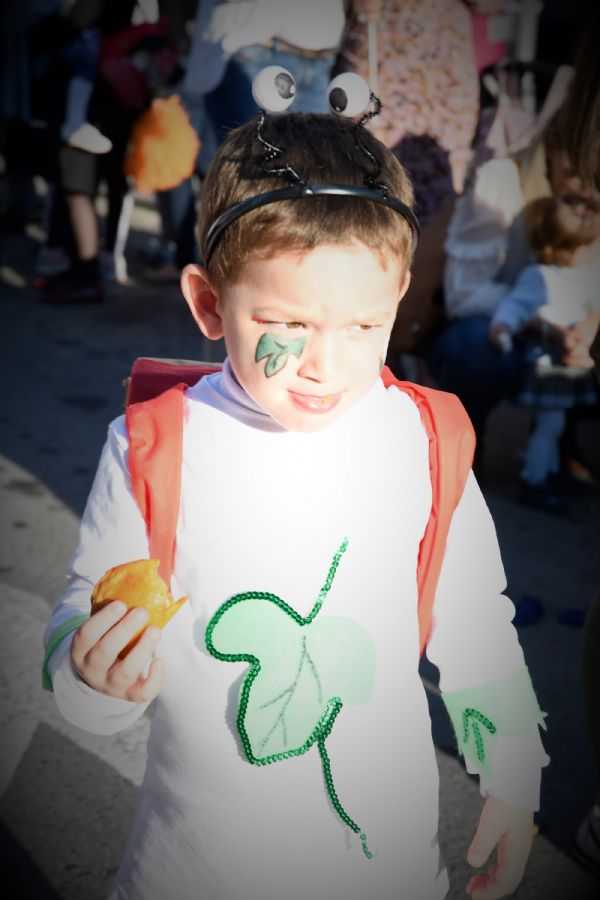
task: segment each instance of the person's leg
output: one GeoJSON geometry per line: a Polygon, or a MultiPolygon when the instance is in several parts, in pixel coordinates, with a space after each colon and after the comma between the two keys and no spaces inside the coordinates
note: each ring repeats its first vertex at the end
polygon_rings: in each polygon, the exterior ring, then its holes
{"type": "Polygon", "coordinates": [[[264,67],[271,64],[269,48],[254,45],[237,52],[229,60],[223,78],[217,88],[207,95],[205,102],[207,114],[212,125],[217,143],[221,144],[227,134],[231,129],[243,124],[258,114],[259,110],[252,96],[252,82],[254,75],[264,67]]]}
{"type": "Polygon", "coordinates": [[[102,300],[102,288],[99,276],[98,254],[99,248],[99,228],[94,203],[97,181],[97,156],[63,145],[59,153],[60,185],[56,187],[66,198],[70,227],[73,235],[74,255],[70,269],[66,272],[48,280],[43,287],[42,299],[46,302],[55,304],[68,303],[91,302],[102,300]]]}
{"type": "Polygon", "coordinates": [[[524,464],[521,474],[520,502],[529,507],[556,514],[565,514],[566,506],[564,499],[556,489],[549,477],[558,474],[560,465],[559,454],[559,441],[565,425],[566,411],[561,409],[536,409],[534,413],[534,426],[524,456],[524,464]]]}
{"type": "Polygon", "coordinates": [[[557,474],[559,470],[559,441],[564,429],[566,417],[566,410],[544,409],[536,409],[534,413],[534,427],[529,439],[524,456],[524,465],[521,475],[524,481],[531,485],[538,485],[546,483],[548,476],[557,474]]]}
{"type": "Polygon", "coordinates": [[[97,256],[98,248],[98,222],[92,198],[85,194],[68,194],[67,201],[70,215],[70,219],[74,234],[77,253],[79,260],[88,262],[97,256]]]}
{"type": "Polygon", "coordinates": [[[72,76],[67,87],[65,103],[65,117],[60,131],[62,139],[73,146],[89,152],[103,154],[109,152],[112,146],[110,140],[88,121],[88,109],[94,88],[100,45],[100,34],[97,28],[83,30],[62,52],[63,61],[71,68],[72,76]]]}

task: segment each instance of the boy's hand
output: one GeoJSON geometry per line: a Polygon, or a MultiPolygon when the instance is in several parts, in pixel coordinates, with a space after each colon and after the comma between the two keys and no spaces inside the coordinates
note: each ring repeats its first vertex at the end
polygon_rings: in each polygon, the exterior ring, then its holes
{"type": "Polygon", "coordinates": [[[489,795],[483,807],[475,837],[468,851],[467,860],[472,867],[479,867],[485,864],[493,850],[497,847],[497,861],[489,867],[487,874],[473,875],[467,886],[467,892],[475,900],[497,900],[512,893],[520,883],[531,848],[533,837],[533,812],[515,806],[489,795]]]}
{"type": "Polygon", "coordinates": [[[117,657],[148,619],[148,611],[141,608],[127,610],[126,605],[116,600],[91,616],[75,633],[71,647],[71,658],[76,671],[86,683],[99,692],[118,698],[138,702],[150,702],[158,693],[162,684],[163,668],[161,660],[152,658],[161,633],[160,628],[152,627],[145,630],[136,644],[122,660],[117,657]],[[144,674],[149,663],[148,673],[144,674]]]}

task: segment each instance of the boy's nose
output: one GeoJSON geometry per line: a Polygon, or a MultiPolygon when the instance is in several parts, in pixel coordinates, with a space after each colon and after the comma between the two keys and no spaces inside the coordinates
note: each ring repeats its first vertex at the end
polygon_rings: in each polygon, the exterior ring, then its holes
{"type": "Polygon", "coordinates": [[[312,335],[305,348],[300,358],[298,373],[301,377],[324,384],[333,381],[337,370],[337,361],[338,352],[333,335],[322,334],[324,335],[312,335]]]}

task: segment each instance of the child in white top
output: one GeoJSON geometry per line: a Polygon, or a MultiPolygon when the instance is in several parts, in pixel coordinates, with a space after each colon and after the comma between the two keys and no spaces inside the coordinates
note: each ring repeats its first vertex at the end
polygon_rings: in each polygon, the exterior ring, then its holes
{"type": "MultiPolygon", "coordinates": [[[[63,639],[48,661],[56,700],[65,718],[90,731],[107,734],[128,726],[154,701],[147,770],[131,837],[111,894],[112,900],[196,900],[365,900],[443,900],[449,883],[437,841],[438,777],[426,696],[418,671],[417,558],[432,499],[427,438],[416,406],[404,392],[383,386],[380,376],[397,307],[409,283],[414,233],[409,179],[393,155],[360,125],[327,115],[288,113],[234,129],[216,156],[205,181],[198,234],[205,265],[189,265],[182,274],[182,290],[200,330],[210,339],[225,338],[228,355],[223,372],[203,379],[185,394],[181,497],[172,592],[190,598],[162,633],[151,627],[122,661],[118,656],[148,616],[115,600],[63,639]],[[324,749],[307,736],[333,703],[337,712],[324,749]],[[250,654],[262,667],[253,681],[238,654],[250,654]],[[291,183],[292,199],[273,193],[291,183]],[[312,618],[305,632],[298,628],[298,617],[312,618]],[[251,210],[242,204],[250,198],[262,204],[251,210]]],[[[454,514],[438,588],[428,654],[441,671],[441,686],[468,769],[480,775],[485,807],[467,858],[473,866],[487,866],[467,886],[475,900],[491,900],[512,892],[521,879],[531,845],[533,811],[538,806],[541,768],[547,761],[537,728],[543,722],[514,628],[493,523],[472,474],[454,514]],[[496,848],[499,862],[486,864],[496,848]]],[[[84,516],[67,592],[45,634],[47,646],[72,617],[89,614],[91,588],[109,566],[148,556],[147,530],[132,493],[128,464],[128,434],[122,416],[112,424],[84,516]]]]}
{"type": "Polygon", "coordinates": [[[592,361],[584,351],[579,365],[567,365],[563,361],[573,327],[594,312],[600,313],[600,266],[597,240],[600,233],[600,210],[587,204],[570,202],[568,198],[547,197],[533,202],[527,211],[530,244],[539,262],[525,267],[510,293],[505,297],[492,317],[489,334],[492,344],[501,350],[505,341],[528,328],[526,357],[528,364],[517,396],[518,402],[533,407],[534,426],[525,451],[521,496],[523,503],[551,512],[565,512],[564,501],[552,483],[552,476],[559,472],[559,440],[566,423],[566,411],[573,406],[595,404],[598,399],[597,387],[591,369],[592,361]]]}

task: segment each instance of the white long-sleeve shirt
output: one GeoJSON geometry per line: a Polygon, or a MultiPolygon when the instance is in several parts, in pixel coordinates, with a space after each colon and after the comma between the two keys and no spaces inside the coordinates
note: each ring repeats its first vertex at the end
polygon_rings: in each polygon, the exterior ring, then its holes
{"type": "MultiPolygon", "coordinates": [[[[191,598],[165,628],[157,652],[165,662],[165,681],[153,709],[147,768],[136,820],[111,898],[196,900],[280,900],[365,899],[442,900],[448,881],[437,843],[438,777],[426,697],[418,672],[416,559],[432,503],[427,440],[417,408],[405,394],[378,381],[366,396],[328,429],[310,435],[281,430],[239,387],[226,363],[224,372],[205,378],[186,393],[181,502],[172,593],[191,598]],[[264,766],[251,765],[244,754],[236,721],[241,684],[248,674],[248,662],[217,659],[207,648],[207,626],[229,600],[249,591],[269,592],[305,618],[313,607],[343,539],[349,542],[301,651],[292,617],[271,605],[261,628],[250,614],[228,638],[259,658],[273,690],[262,705],[251,691],[255,729],[267,715],[263,737],[271,750],[292,740],[314,693],[339,694],[344,702],[325,744],[340,805],[365,835],[373,859],[366,859],[359,836],[342,821],[327,789],[318,748],[264,766]],[[304,695],[304,704],[283,714],[282,697],[304,695]]],[[[514,609],[503,593],[505,580],[493,523],[472,475],[453,520],[435,608],[435,629],[427,653],[440,670],[444,692],[504,682],[524,669],[523,655],[511,622],[514,609]]],[[[112,423],[82,522],[80,542],[72,563],[69,591],[57,608],[47,634],[68,617],[87,610],[92,586],[109,566],[149,555],[145,527],[131,493],[124,419],[112,423]]],[[[66,719],[89,730],[107,734],[134,722],[146,707],[101,695],[85,685],[72,671],[68,637],[49,661],[56,700],[66,719]]],[[[528,735],[499,737],[483,790],[534,809],[537,804],[540,769],[546,758],[533,720],[528,735]]],[[[213,645],[227,652],[225,636],[215,629],[213,645]]]]}
{"type": "Polygon", "coordinates": [[[514,284],[521,270],[533,260],[522,215],[525,200],[516,163],[510,157],[488,160],[478,169],[471,187],[457,200],[449,226],[445,244],[446,260],[444,274],[444,289],[446,313],[451,320],[477,314],[491,316],[514,284]]]}

